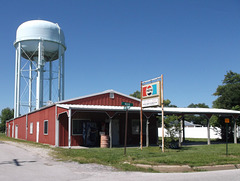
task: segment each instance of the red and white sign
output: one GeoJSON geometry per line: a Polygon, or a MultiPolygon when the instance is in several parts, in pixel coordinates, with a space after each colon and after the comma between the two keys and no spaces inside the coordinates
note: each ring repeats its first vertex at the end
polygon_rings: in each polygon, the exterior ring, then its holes
{"type": "Polygon", "coordinates": [[[153,83],[142,86],[142,97],[143,99],[146,98],[158,96],[160,95],[160,88],[159,83],[160,85],[159,81],[154,83],[153,83]]]}
{"type": "Polygon", "coordinates": [[[142,86],[142,107],[161,106],[159,105],[161,105],[160,98],[160,81],[158,81],[153,83],[147,84],[142,86]]]}

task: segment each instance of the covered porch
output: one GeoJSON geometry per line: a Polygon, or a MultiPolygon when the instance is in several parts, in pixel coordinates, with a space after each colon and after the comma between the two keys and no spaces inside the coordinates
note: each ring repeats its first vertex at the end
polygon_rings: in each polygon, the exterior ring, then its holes
{"type": "MultiPolygon", "coordinates": [[[[58,115],[58,119],[56,119],[56,141],[55,146],[67,146],[71,149],[71,146],[80,146],[99,147],[101,143],[101,134],[108,136],[109,145],[110,149],[114,146],[120,146],[124,145],[126,112],[123,106],[113,106],[91,105],[79,105],[59,104],[58,107],[66,109],[67,111],[58,115]]],[[[236,121],[240,114],[240,111],[229,110],[208,108],[181,108],[165,107],[164,110],[165,115],[169,115],[173,114],[178,115],[182,115],[182,117],[187,114],[199,114],[204,115],[208,118],[207,125],[207,137],[208,139],[207,144],[211,144],[210,141],[211,137],[209,120],[212,115],[226,116],[231,117],[234,122],[234,143],[237,143],[236,121]]],[[[143,108],[143,145],[149,146],[149,144],[157,144],[158,140],[158,120],[157,115],[161,115],[162,109],[163,108],[158,107],[154,108],[143,108]]],[[[140,145],[140,107],[131,107],[128,112],[127,135],[127,144],[136,146],[140,145]]],[[[182,119],[183,129],[183,142],[185,139],[184,120],[182,119]]]]}
{"type": "MultiPolygon", "coordinates": [[[[61,104],[56,106],[66,109],[67,111],[62,113],[57,116],[58,118],[56,121],[57,125],[56,130],[56,146],[67,146],[70,148],[73,146],[96,147],[101,147],[102,142],[100,137],[105,136],[108,140],[108,147],[118,147],[124,145],[126,118],[126,112],[123,106],[114,106],[80,105],[65,105],[61,104]]],[[[128,112],[127,135],[127,146],[140,146],[140,116],[139,107],[131,107],[128,112]]],[[[157,117],[156,119],[157,111],[152,113],[145,113],[146,115],[145,119],[143,119],[143,144],[152,144],[156,145],[158,140],[158,134],[157,117]]]]}

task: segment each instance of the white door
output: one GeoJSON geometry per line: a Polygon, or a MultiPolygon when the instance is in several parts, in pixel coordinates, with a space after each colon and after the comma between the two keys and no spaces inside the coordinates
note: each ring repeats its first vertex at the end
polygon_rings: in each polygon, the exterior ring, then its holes
{"type": "Polygon", "coordinates": [[[14,124],[13,122],[12,129],[12,138],[14,138],[14,124]]]}
{"type": "Polygon", "coordinates": [[[39,140],[39,122],[37,122],[36,129],[36,141],[38,144],[39,140]]]}
{"type": "Polygon", "coordinates": [[[18,125],[15,125],[15,139],[18,139],[18,125]]]}
{"type": "Polygon", "coordinates": [[[119,120],[115,119],[113,119],[112,126],[112,135],[113,139],[112,137],[112,143],[114,146],[118,146],[119,144],[119,120]]]}
{"type": "Polygon", "coordinates": [[[8,137],[10,137],[10,131],[11,127],[9,123],[8,128],[8,137]]]}

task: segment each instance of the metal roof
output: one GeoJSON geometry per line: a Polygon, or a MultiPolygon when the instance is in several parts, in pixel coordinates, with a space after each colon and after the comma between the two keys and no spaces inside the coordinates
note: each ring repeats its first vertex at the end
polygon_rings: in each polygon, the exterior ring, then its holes
{"type": "Polygon", "coordinates": [[[112,89],[108,89],[110,90],[105,90],[105,91],[93,94],[88,95],[75,98],[61,101],[56,103],[58,104],[62,104],[66,102],[74,101],[75,100],[82,99],[95,96],[104,94],[109,93],[119,94],[119,95],[135,100],[140,102],[141,100],[137,98],[121,93],[116,91],[112,89]]]}
{"type": "MultiPolygon", "coordinates": [[[[240,115],[240,111],[230,110],[223,109],[207,108],[182,108],[168,107],[164,107],[164,113],[173,114],[216,114],[235,115],[240,115]]],[[[94,111],[92,110],[99,111],[125,111],[124,106],[113,106],[93,105],[85,105],[67,104],[57,104],[57,106],[62,108],[69,109],[83,110],[87,110],[94,111]]],[[[143,111],[146,112],[152,112],[161,113],[162,109],[161,107],[158,107],[154,108],[143,108],[143,111]]],[[[140,111],[142,109],[139,107],[130,107],[129,111],[132,112],[140,111]]]]}

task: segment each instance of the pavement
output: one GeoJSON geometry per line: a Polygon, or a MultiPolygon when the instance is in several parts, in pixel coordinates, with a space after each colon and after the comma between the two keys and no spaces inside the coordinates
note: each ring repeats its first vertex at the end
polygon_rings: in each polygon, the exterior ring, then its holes
{"type": "MultiPolygon", "coordinates": [[[[232,168],[232,165],[207,167],[201,167],[196,169],[205,170],[213,169],[218,171],[204,171],[198,172],[187,166],[169,166],[165,165],[153,166],[154,169],[159,169],[160,172],[176,172],[174,173],[154,173],[132,172],[127,172],[119,171],[111,167],[95,164],[80,164],[73,162],[64,162],[53,160],[48,154],[49,150],[41,148],[32,147],[17,143],[4,142],[0,142],[0,180],[9,181],[15,180],[28,181],[50,180],[67,181],[65,180],[73,181],[77,180],[92,181],[96,180],[101,181],[111,180],[118,181],[141,181],[150,180],[179,181],[200,181],[204,180],[209,181],[224,181],[228,180],[235,181],[240,181],[240,173],[239,164],[232,168]]],[[[140,167],[144,165],[136,165],[140,167]]]]}

